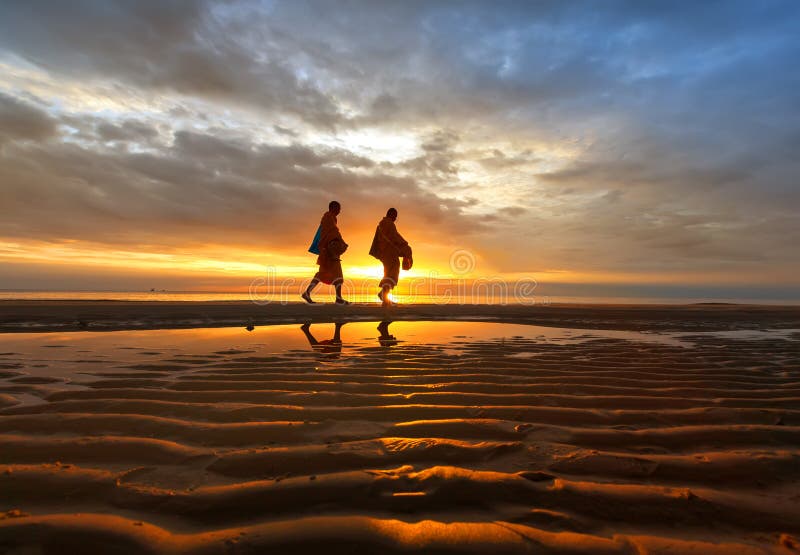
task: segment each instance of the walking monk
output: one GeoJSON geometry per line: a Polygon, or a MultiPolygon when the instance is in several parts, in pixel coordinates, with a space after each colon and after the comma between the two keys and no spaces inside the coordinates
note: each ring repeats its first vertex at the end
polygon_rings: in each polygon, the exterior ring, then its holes
{"type": "Polygon", "coordinates": [[[381,289],[378,295],[384,306],[393,304],[387,295],[397,284],[399,279],[400,263],[400,257],[403,257],[403,269],[407,270],[411,268],[413,262],[411,249],[408,243],[398,232],[395,223],[399,212],[394,208],[390,208],[384,218],[378,224],[369,254],[381,261],[384,267],[384,275],[379,285],[381,289]]]}
{"type": "Polygon", "coordinates": [[[343,240],[337,224],[337,217],[341,210],[340,202],[332,201],[329,205],[329,210],[322,217],[320,225],[318,247],[319,252],[317,262],[320,268],[301,297],[309,304],[316,304],[311,298],[311,291],[321,282],[334,285],[336,293],[336,304],[346,305],[350,303],[343,298],[341,292],[343,277],[340,257],[346,250],[348,246],[343,240]]]}

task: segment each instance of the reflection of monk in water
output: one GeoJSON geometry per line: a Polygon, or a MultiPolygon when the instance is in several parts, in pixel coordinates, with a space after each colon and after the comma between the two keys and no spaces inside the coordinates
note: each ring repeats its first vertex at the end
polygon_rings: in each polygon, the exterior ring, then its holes
{"type": "Polygon", "coordinates": [[[377,226],[372,245],[369,254],[381,261],[384,267],[384,275],[379,285],[382,290],[377,294],[385,307],[392,304],[388,296],[389,292],[398,284],[401,263],[399,258],[403,257],[403,269],[409,270],[413,264],[411,248],[408,243],[398,232],[395,223],[399,212],[394,208],[390,208],[385,216],[377,226]]]}
{"type": "Polygon", "coordinates": [[[335,323],[334,335],[331,339],[319,341],[310,333],[310,323],[306,323],[301,326],[301,328],[313,350],[329,355],[333,358],[338,357],[342,350],[342,343],[340,333],[342,327],[345,323],[335,323]]]}
{"type": "Polygon", "coordinates": [[[389,333],[389,325],[393,322],[389,321],[382,321],[377,327],[377,328],[381,335],[378,339],[379,343],[383,346],[391,346],[396,345],[398,341],[395,336],[389,333]]]}
{"type": "Polygon", "coordinates": [[[342,298],[341,287],[342,289],[343,275],[340,256],[344,253],[348,246],[344,241],[338,227],[337,217],[341,210],[340,202],[332,201],[329,205],[329,211],[323,215],[320,224],[320,231],[318,247],[319,251],[317,262],[320,268],[301,297],[308,303],[315,304],[310,295],[312,291],[320,282],[334,285],[336,293],[336,303],[345,305],[350,303],[342,298]]]}

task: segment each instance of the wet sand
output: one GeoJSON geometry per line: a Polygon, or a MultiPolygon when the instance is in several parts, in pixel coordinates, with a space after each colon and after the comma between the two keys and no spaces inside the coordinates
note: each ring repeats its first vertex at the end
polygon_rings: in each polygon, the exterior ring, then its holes
{"type": "Polygon", "coordinates": [[[531,305],[427,304],[400,305],[385,310],[377,304],[355,304],[348,306],[296,303],[259,305],[244,301],[216,302],[46,301],[7,301],[0,301],[0,332],[58,331],[189,328],[345,321],[372,320],[456,320],[491,321],[589,329],[608,329],[694,331],[730,329],[800,328],[800,306],[784,306],[717,304],[713,303],[689,305],[615,305],[535,304],[531,305]]]}
{"type": "MultiPolygon", "coordinates": [[[[0,334],[0,553],[694,553],[707,554],[793,553],[800,544],[800,328],[789,311],[759,309],[743,320],[740,308],[662,309],[661,327],[646,326],[651,310],[622,307],[598,315],[585,308],[572,308],[569,322],[605,322],[609,328],[641,330],[634,332],[454,322],[395,322],[379,333],[376,322],[347,323],[333,342],[334,325],[294,326],[152,331],[0,334]],[[644,315],[626,324],[616,317],[637,310],[644,315]],[[751,332],[782,321],[784,330],[751,332]],[[682,329],[678,319],[695,313],[682,329]]],[[[521,322],[560,314],[518,314],[521,322]]]]}

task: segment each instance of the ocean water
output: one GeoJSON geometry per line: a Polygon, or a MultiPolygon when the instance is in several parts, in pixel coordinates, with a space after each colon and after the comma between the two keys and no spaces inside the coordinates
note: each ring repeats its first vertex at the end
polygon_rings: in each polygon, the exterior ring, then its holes
{"type": "MultiPolygon", "coordinates": [[[[676,297],[639,297],[563,296],[535,295],[517,298],[512,294],[478,295],[462,295],[454,294],[442,295],[418,294],[412,295],[399,293],[394,295],[394,300],[406,304],[516,304],[537,305],[560,304],[665,304],[672,305],[704,303],[756,304],[765,305],[798,305],[797,301],[782,299],[676,297]]],[[[201,302],[216,301],[249,301],[261,304],[303,302],[295,293],[253,294],[246,292],[184,291],[56,291],[0,290],[0,300],[69,300],[100,301],[104,300],[125,301],[162,301],[166,302],[187,301],[201,302]]],[[[350,301],[360,303],[379,303],[374,291],[345,294],[350,301]]],[[[320,286],[314,293],[314,299],[323,302],[333,302],[333,288],[320,286]]]]}

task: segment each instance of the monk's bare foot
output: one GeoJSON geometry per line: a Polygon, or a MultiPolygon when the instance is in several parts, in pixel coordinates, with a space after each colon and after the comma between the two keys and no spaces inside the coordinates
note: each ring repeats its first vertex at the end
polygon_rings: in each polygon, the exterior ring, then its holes
{"type": "Polygon", "coordinates": [[[308,304],[316,304],[316,302],[312,300],[309,293],[308,292],[304,292],[301,296],[308,304]]]}
{"type": "Polygon", "coordinates": [[[350,303],[350,302],[342,298],[337,298],[335,302],[340,305],[349,305],[350,303]]]}
{"type": "Polygon", "coordinates": [[[378,298],[381,300],[383,308],[393,306],[398,304],[393,301],[389,299],[388,295],[385,294],[383,290],[377,294],[378,298]]]}

